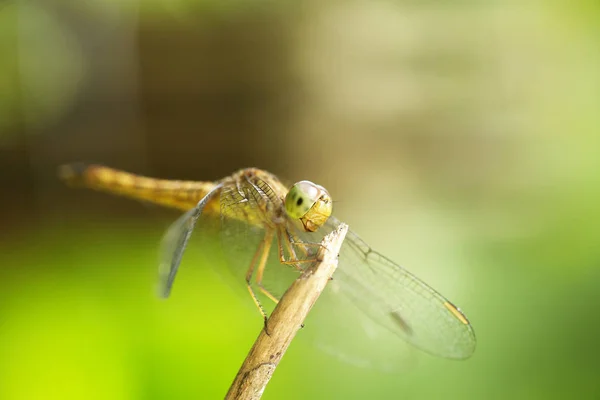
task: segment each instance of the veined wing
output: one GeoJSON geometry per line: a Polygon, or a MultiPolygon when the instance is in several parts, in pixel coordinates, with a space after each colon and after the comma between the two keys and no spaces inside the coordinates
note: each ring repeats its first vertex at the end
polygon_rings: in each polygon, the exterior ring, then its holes
{"type": "MultiPolygon", "coordinates": [[[[338,290],[371,320],[420,349],[438,356],[460,359],[469,357],[475,349],[476,341],[473,329],[461,311],[441,295],[404,269],[370,248],[354,233],[349,231],[340,254],[340,263],[328,290],[338,290]]],[[[253,256],[259,248],[270,223],[277,225],[286,222],[277,220],[276,211],[280,201],[265,182],[259,179],[252,182],[248,180],[222,188],[218,187],[204,198],[197,206],[174,223],[167,233],[163,242],[163,262],[161,266],[161,292],[164,297],[168,295],[187,243],[197,221],[206,203],[219,192],[221,196],[222,236],[225,251],[229,256],[229,265],[241,284],[244,280],[253,256]]],[[[280,265],[276,256],[277,244],[273,243],[263,280],[264,287],[278,299],[298,275],[290,266],[280,265]]],[[[286,224],[286,233],[313,243],[320,243],[320,238],[338,225],[339,221],[331,217],[326,227],[316,234],[301,233],[286,224]]]]}
{"type": "Polygon", "coordinates": [[[157,291],[159,296],[165,298],[169,297],[175,277],[177,273],[187,245],[198,220],[202,214],[206,206],[221,190],[222,185],[220,184],[212,189],[195,207],[188,211],[175,221],[169,228],[162,239],[160,255],[159,272],[159,278],[157,291]]]}
{"type": "MultiPolygon", "coordinates": [[[[292,266],[281,264],[279,260],[279,245],[277,237],[277,231],[291,232],[280,228],[288,226],[288,220],[283,214],[282,201],[269,185],[262,179],[255,177],[241,179],[236,184],[224,188],[221,194],[220,202],[221,206],[221,236],[224,252],[227,258],[227,265],[234,276],[240,284],[245,283],[250,267],[254,268],[250,284],[260,298],[263,287],[273,298],[279,299],[300,274],[292,266]],[[265,246],[270,247],[266,250],[268,254],[263,274],[259,270],[260,259],[265,246]]],[[[262,305],[270,309],[273,304],[271,300],[265,300],[262,305]]]]}
{"type": "MultiPolygon", "coordinates": [[[[194,208],[183,215],[170,226],[162,240],[159,273],[159,296],[168,297],[185,250],[194,229],[207,203],[218,195],[220,200],[220,234],[227,266],[235,280],[235,285],[244,286],[249,268],[252,264],[254,255],[261,252],[267,230],[271,229],[273,234],[267,261],[262,278],[262,286],[275,298],[279,299],[299,274],[293,267],[279,263],[277,236],[278,226],[286,226],[288,222],[285,217],[277,218],[277,210],[281,211],[281,200],[268,184],[258,177],[248,178],[244,177],[236,182],[232,181],[217,186],[194,208]]],[[[256,275],[258,271],[255,270],[250,284],[256,289],[256,275]]],[[[231,275],[223,275],[221,271],[216,271],[229,282],[231,275]]],[[[271,309],[272,302],[268,299],[263,304],[271,309]]],[[[206,219],[202,218],[200,225],[207,223],[206,219]]],[[[291,230],[281,230],[289,234],[291,230]]],[[[255,290],[260,297],[260,290],[255,290]]],[[[308,250],[314,251],[314,247],[308,250]]]]}
{"type": "MultiPolygon", "coordinates": [[[[406,270],[380,254],[374,251],[354,233],[349,231],[339,256],[339,266],[334,276],[335,287],[346,296],[361,310],[374,321],[386,328],[418,348],[431,354],[447,358],[460,359],[468,358],[474,351],[476,344],[474,330],[464,314],[447,299],[406,270]]],[[[330,229],[338,225],[339,221],[332,217],[328,223],[330,229]]]]}

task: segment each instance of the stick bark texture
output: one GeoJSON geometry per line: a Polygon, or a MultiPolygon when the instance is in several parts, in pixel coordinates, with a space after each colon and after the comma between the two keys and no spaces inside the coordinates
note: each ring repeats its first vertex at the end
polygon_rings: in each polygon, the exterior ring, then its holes
{"type": "Polygon", "coordinates": [[[291,342],[302,325],[306,317],[335,271],[337,267],[339,252],[348,229],[347,224],[341,224],[338,228],[324,238],[318,257],[319,261],[305,271],[290,287],[283,296],[269,318],[267,324],[268,333],[263,328],[240,369],[225,398],[227,400],[253,400],[260,399],[272,375],[291,342]]]}

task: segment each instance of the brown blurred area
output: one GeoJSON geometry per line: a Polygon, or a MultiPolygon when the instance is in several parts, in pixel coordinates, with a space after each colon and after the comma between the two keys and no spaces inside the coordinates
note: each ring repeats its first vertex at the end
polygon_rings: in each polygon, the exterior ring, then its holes
{"type": "MultiPolygon", "coordinates": [[[[97,195],[75,194],[63,189],[55,175],[55,168],[62,163],[78,161],[99,163],[146,175],[177,179],[214,180],[245,166],[258,166],[284,173],[289,167],[286,157],[286,135],[301,92],[290,65],[290,25],[274,12],[260,9],[232,15],[190,14],[182,22],[175,18],[141,17],[132,13],[110,18],[55,1],[42,7],[60,26],[70,42],[60,43],[76,54],[77,73],[66,79],[71,90],[66,100],[52,92],[47,104],[37,103],[37,93],[27,93],[27,82],[22,81],[21,101],[10,127],[2,133],[0,145],[0,185],[4,194],[0,199],[1,218],[5,227],[15,223],[24,216],[29,217],[56,208],[83,207],[81,199],[92,209],[100,202],[109,203],[105,208],[117,213],[121,207],[128,213],[145,212],[139,206],[97,195]],[[38,104],[53,110],[36,114],[38,104]]],[[[26,36],[20,43],[22,52],[34,52],[41,44],[40,30],[25,23],[19,31],[26,36]]],[[[35,61],[34,70],[44,70],[43,53],[35,61]]]]}
{"type": "Polygon", "coordinates": [[[264,168],[291,182],[307,178],[328,187],[343,218],[352,212],[354,223],[378,229],[385,222],[397,226],[433,205],[449,212],[455,208],[466,215],[473,231],[510,230],[537,211],[540,197],[557,194],[557,187],[570,194],[573,174],[590,176],[597,163],[590,151],[598,123],[592,118],[599,80],[586,25],[566,24],[556,29],[564,14],[561,8],[496,4],[435,7],[406,2],[352,2],[347,4],[313,2],[273,4],[259,1],[228,7],[218,2],[183,2],[170,6],[160,1],[75,3],[54,0],[44,2],[10,3],[1,10],[7,58],[2,64],[5,90],[0,96],[0,205],[4,226],[15,226],[20,219],[74,213],[79,209],[114,215],[149,215],[145,207],[108,196],[67,189],[56,179],[56,166],[75,161],[98,163],[145,175],[177,179],[215,180],[246,166],[264,168]],[[379,213],[366,212],[375,203],[379,213]]]}
{"type": "MultiPolygon", "coordinates": [[[[248,166],[266,169],[289,183],[307,178],[327,188],[334,200],[334,214],[377,251],[418,276],[463,309],[477,331],[478,347],[472,360],[459,363],[429,358],[413,373],[389,376],[324,360],[299,345],[264,394],[273,398],[537,399],[599,398],[597,379],[600,277],[600,156],[600,57],[598,41],[599,2],[586,0],[566,2],[431,2],[374,0],[278,2],[263,0],[10,0],[0,4],[0,283],[0,399],[178,399],[222,397],[262,323],[240,279],[241,302],[210,271],[224,272],[230,264],[204,254],[222,247],[211,241],[188,246],[175,298],[165,304],[151,301],[161,235],[179,213],[101,193],[67,187],[57,179],[57,166],[72,162],[98,163],[151,177],[213,181],[248,166]]],[[[399,291],[411,287],[396,281],[399,291]]],[[[249,257],[257,251],[247,245],[249,257]]]]}

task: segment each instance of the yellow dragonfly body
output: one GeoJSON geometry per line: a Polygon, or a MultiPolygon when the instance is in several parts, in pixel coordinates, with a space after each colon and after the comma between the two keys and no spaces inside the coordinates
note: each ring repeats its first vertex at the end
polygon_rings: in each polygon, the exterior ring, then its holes
{"type": "MultiPolygon", "coordinates": [[[[266,321],[267,315],[256,293],[255,288],[276,303],[283,294],[286,286],[266,284],[279,281],[276,272],[268,270],[267,261],[272,249],[276,255],[281,268],[298,273],[314,262],[321,238],[340,223],[332,215],[332,201],[326,189],[309,181],[298,182],[289,189],[274,174],[255,168],[242,169],[229,176],[214,182],[165,180],[144,177],[102,166],[73,164],[60,167],[60,176],[68,183],[150,202],[186,211],[168,230],[163,241],[165,256],[160,267],[160,295],[168,296],[189,239],[201,215],[212,215],[220,218],[220,228],[224,251],[234,254],[231,263],[241,263],[249,292],[266,321]],[[252,248],[246,260],[235,252],[235,248],[252,248]]],[[[345,296],[371,320],[420,349],[434,355],[456,359],[468,358],[474,351],[476,343],[475,335],[471,325],[461,310],[433,289],[403,268],[373,250],[354,233],[349,231],[339,256],[339,266],[334,276],[340,295],[345,296]]]]}

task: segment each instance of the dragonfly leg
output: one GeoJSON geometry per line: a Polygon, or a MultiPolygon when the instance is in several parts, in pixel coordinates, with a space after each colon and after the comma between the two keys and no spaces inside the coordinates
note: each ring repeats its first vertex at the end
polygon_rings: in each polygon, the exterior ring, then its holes
{"type": "MultiPolygon", "coordinates": [[[[265,327],[266,325],[267,315],[263,307],[252,288],[251,281],[253,273],[257,263],[260,256],[262,262],[263,257],[266,261],[266,253],[268,256],[268,247],[265,252],[265,246],[266,240],[263,240],[259,245],[253,257],[245,278],[248,290],[256,306],[259,310],[263,317],[265,321],[265,327]]],[[[268,246],[270,247],[270,243],[268,246]]],[[[267,237],[264,238],[267,239],[267,237]]]]}
{"type": "Polygon", "coordinates": [[[294,250],[291,246],[289,240],[284,240],[283,237],[284,237],[283,232],[284,228],[279,228],[277,233],[279,256],[280,263],[293,266],[297,271],[301,272],[305,271],[296,263],[288,263],[285,257],[285,252],[283,246],[285,245],[288,252],[293,259],[297,260],[298,258],[294,250]]]}
{"type": "Polygon", "coordinates": [[[269,335],[268,326],[268,317],[262,305],[256,295],[250,283],[253,271],[256,264],[256,259],[260,253],[260,259],[257,270],[255,279],[257,285],[261,291],[277,304],[278,300],[267,290],[262,286],[262,279],[268,256],[273,239],[273,234],[272,230],[267,230],[265,236],[253,258],[251,267],[250,267],[246,277],[247,287],[255,303],[263,315],[264,323],[264,328],[267,335],[269,335]]]}
{"type": "Polygon", "coordinates": [[[257,269],[255,281],[261,292],[264,294],[276,304],[280,301],[272,294],[262,285],[262,281],[265,269],[269,251],[273,240],[273,234],[272,230],[268,230],[263,241],[263,246],[262,255],[257,269]]]}
{"type": "Polygon", "coordinates": [[[294,237],[292,235],[288,230],[286,230],[288,245],[288,246],[292,247],[293,246],[298,248],[304,255],[306,257],[308,256],[308,252],[307,248],[311,247],[316,248],[318,249],[323,247],[322,243],[305,242],[298,240],[294,237]]]}
{"type": "Polygon", "coordinates": [[[310,263],[319,261],[318,257],[315,256],[310,258],[302,258],[298,257],[294,248],[295,244],[297,248],[301,249],[305,256],[308,257],[308,251],[301,246],[308,246],[321,247],[321,244],[315,243],[293,243],[285,227],[278,230],[279,259],[280,263],[292,266],[300,272],[305,270],[298,264],[306,263],[310,263]],[[290,256],[286,259],[283,247],[284,245],[290,256]]]}

